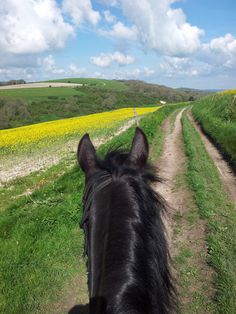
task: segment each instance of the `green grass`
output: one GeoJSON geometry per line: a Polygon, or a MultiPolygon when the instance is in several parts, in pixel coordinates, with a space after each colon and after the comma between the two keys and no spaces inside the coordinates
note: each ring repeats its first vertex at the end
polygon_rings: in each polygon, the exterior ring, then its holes
{"type": "MultiPolygon", "coordinates": [[[[61,293],[66,284],[80,272],[85,273],[84,264],[81,260],[83,248],[83,234],[79,227],[82,212],[81,201],[84,184],[84,175],[77,167],[67,170],[64,174],[60,175],[62,165],[52,171],[55,180],[49,180],[29,196],[24,196],[12,201],[2,212],[0,218],[0,266],[1,270],[0,281],[0,313],[46,313],[50,303],[55,301],[61,293]],[[55,177],[58,170],[59,178],[55,177]]],[[[158,127],[169,114],[179,106],[168,106],[142,119],[140,125],[144,130],[148,137],[150,144],[154,141],[158,127]]],[[[102,156],[108,149],[121,145],[126,148],[130,147],[134,131],[134,126],[101,147],[98,152],[102,156]]],[[[30,176],[25,187],[30,185],[30,176]]]]}
{"type": "Polygon", "coordinates": [[[222,185],[218,172],[213,162],[207,153],[198,133],[184,114],[182,120],[184,141],[186,152],[188,159],[188,180],[193,192],[193,196],[199,211],[200,217],[206,221],[208,233],[207,238],[210,265],[215,269],[215,275],[214,284],[216,289],[215,302],[215,313],[227,313],[231,314],[236,312],[236,260],[235,256],[236,240],[236,213],[235,209],[222,185]]]}
{"type": "Polygon", "coordinates": [[[49,96],[50,97],[54,97],[54,100],[62,98],[67,98],[71,96],[75,96],[82,95],[83,93],[79,88],[63,87],[56,87],[48,88],[50,87],[46,87],[44,88],[28,88],[22,89],[24,88],[16,89],[4,89],[0,90],[0,97],[20,98],[26,100],[30,101],[47,100],[49,96]]]}
{"type": "Polygon", "coordinates": [[[214,142],[221,150],[226,157],[230,162],[236,173],[236,98],[232,95],[222,95],[218,94],[220,95],[216,95],[204,98],[198,102],[194,105],[192,111],[195,118],[200,124],[205,132],[214,142]]]}

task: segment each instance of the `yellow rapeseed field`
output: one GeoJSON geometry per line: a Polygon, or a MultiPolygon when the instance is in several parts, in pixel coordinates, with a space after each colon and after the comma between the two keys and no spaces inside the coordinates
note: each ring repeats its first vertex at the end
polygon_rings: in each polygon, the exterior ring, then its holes
{"type": "MultiPolygon", "coordinates": [[[[70,136],[74,134],[81,134],[88,132],[114,127],[122,121],[133,117],[134,113],[133,108],[125,108],[117,110],[78,117],[41,123],[37,124],[0,131],[0,149],[14,150],[18,147],[46,141],[49,144],[57,138],[62,138],[70,136]]],[[[151,107],[147,108],[136,108],[137,115],[143,115],[157,110],[160,107],[151,107]]]]}
{"type": "Polygon", "coordinates": [[[236,89],[232,89],[230,90],[226,90],[222,92],[219,93],[221,94],[235,94],[236,96],[236,89]]]}

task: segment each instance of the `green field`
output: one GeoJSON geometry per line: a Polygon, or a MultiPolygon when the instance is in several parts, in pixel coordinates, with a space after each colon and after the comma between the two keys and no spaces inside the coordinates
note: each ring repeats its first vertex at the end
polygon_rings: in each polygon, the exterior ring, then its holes
{"type": "Polygon", "coordinates": [[[54,97],[54,99],[56,99],[67,98],[71,96],[75,96],[83,94],[83,93],[79,88],[61,87],[53,87],[49,88],[25,88],[12,89],[0,90],[0,97],[17,98],[23,99],[29,101],[33,101],[44,100],[51,99],[48,97],[54,97]]]}

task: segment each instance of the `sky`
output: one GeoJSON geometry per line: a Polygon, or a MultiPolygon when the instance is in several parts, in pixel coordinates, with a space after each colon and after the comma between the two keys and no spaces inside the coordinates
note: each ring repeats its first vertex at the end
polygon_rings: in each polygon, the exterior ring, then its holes
{"type": "Polygon", "coordinates": [[[217,1],[209,0],[96,0],[0,0],[0,82],[12,79],[25,79],[27,82],[69,77],[92,77],[110,79],[135,79],[175,87],[184,87],[206,89],[236,88],[236,0],[217,1]]]}

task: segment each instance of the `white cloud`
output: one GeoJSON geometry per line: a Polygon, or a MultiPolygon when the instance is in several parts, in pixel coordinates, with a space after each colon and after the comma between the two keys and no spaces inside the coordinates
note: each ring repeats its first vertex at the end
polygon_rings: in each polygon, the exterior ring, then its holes
{"type": "Polygon", "coordinates": [[[77,26],[81,24],[81,23],[88,22],[95,26],[96,25],[97,25],[101,18],[100,13],[97,11],[93,10],[92,5],[90,0],[64,0],[63,3],[63,8],[64,12],[70,15],[73,21],[77,26]]]}
{"type": "Polygon", "coordinates": [[[149,78],[153,76],[156,72],[156,71],[147,67],[141,67],[136,68],[127,70],[118,70],[113,73],[110,74],[109,78],[112,79],[140,79],[149,78]]]}
{"type": "Polygon", "coordinates": [[[165,56],[160,64],[160,72],[163,76],[168,77],[182,77],[184,76],[189,77],[198,76],[202,75],[203,76],[211,74],[213,69],[211,65],[207,63],[192,59],[188,57],[182,58],[165,56]]]}
{"type": "Polygon", "coordinates": [[[48,56],[42,59],[39,58],[38,61],[38,65],[42,67],[44,71],[51,72],[49,73],[56,74],[64,74],[66,73],[64,69],[58,68],[56,67],[55,62],[55,61],[52,55],[48,55],[48,56]]]}
{"type": "Polygon", "coordinates": [[[186,17],[182,9],[174,9],[170,7],[172,3],[176,2],[176,0],[144,0],[135,2],[135,6],[133,0],[120,0],[123,13],[133,24],[132,28],[145,49],[151,49],[166,55],[175,56],[180,56],[189,55],[196,51],[200,46],[200,38],[204,31],[193,25],[191,25],[186,21],[186,17]]]}
{"type": "Polygon", "coordinates": [[[105,20],[109,23],[115,23],[116,21],[116,16],[112,15],[110,11],[108,10],[106,10],[103,12],[105,20]]]}
{"type": "Polygon", "coordinates": [[[13,67],[9,68],[0,68],[0,81],[5,81],[13,79],[20,79],[29,80],[31,79],[33,75],[32,74],[34,71],[34,69],[21,68],[17,67],[13,67]]]}
{"type": "Polygon", "coordinates": [[[133,63],[135,59],[131,56],[129,55],[125,55],[117,51],[113,53],[103,53],[96,57],[91,57],[90,59],[91,63],[101,67],[107,67],[111,65],[114,62],[118,63],[120,65],[127,65],[133,63]]]}
{"type": "Polygon", "coordinates": [[[6,0],[1,2],[0,19],[1,19],[0,30],[0,48],[1,52],[19,54],[37,53],[49,50],[55,48],[63,48],[67,38],[74,34],[74,29],[70,24],[64,21],[63,16],[55,0],[40,0],[42,1],[32,0],[19,1],[13,0],[6,0]]]}
{"type": "Polygon", "coordinates": [[[154,70],[147,67],[144,67],[143,70],[143,74],[145,77],[149,77],[153,75],[154,73],[155,75],[155,71],[154,70]]]}
{"type": "Polygon", "coordinates": [[[203,44],[202,43],[201,51],[200,49],[198,58],[199,57],[204,60],[214,65],[214,66],[222,68],[223,67],[227,69],[236,69],[236,38],[230,34],[226,34],[225,36],[212,39],[209,43],[203,44]]]}
{"type": "Polygon", "coordinates": [[[87,73],[87,72],[86,68],[82,67],[84,68],[80,68],[73,64],[70,64],[69,67],[69,74],[74,75],[81,75],[85,76],[87,73]]]}
{"type": "Polygon", "coordinates": [[[103,35],[104,36],[109,37],[113,39],[118,39],[133,40],[137,39],[137,29],[134,25],[130,27],[125,26],[122,22],[121,23],[120,21],[113,25],[111,30],[99,30],[99,34],[103,35]]]}

